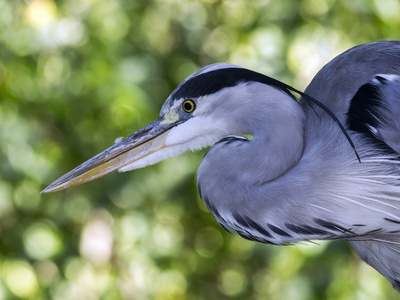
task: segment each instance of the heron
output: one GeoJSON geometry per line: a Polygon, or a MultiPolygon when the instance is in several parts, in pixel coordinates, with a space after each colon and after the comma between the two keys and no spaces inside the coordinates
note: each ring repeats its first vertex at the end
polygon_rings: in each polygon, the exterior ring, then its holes
{"type": "Polygon", "coordinates": [[[58,191],[93,180],[116,170],[123,172],[147,166],[187,151],[209,147],[197,171],[197,185],[200,196],[215,219],[228,231],[253,241],[277,245],[288,245],[303,241],[344,239],[350,243],[360,258],[386,277],[396,290],[400,292],[400,41],[382,41],[357,46],[337,56],[320,70],[303,93],[286,84],[262,74],[236,65],[219,63],[204,67],[187,78],[172,92],[163,105],[158,119],[75,168],[49,185],[42,193],[58,191]]]}

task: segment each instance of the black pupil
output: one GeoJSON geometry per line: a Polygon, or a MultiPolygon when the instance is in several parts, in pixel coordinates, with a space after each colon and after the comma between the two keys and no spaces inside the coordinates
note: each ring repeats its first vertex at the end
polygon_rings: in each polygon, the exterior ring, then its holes
{"type": "Polygon", "coordinates": [[[185,102],[184,105],[184,109],[187,111],[191,111],[193,108],[193,104],[190,102],[185,102]]]}

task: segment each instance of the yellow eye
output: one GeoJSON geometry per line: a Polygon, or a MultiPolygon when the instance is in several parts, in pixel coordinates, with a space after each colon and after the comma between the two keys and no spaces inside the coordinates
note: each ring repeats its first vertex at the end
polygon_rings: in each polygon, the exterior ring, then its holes
{"type": "Polygon", "coordinates": [[[192,100],[184,100],[182,104],[182,107],[185,112],[190,113],[194,111],[195,109],[195,102],[192,100]]]}

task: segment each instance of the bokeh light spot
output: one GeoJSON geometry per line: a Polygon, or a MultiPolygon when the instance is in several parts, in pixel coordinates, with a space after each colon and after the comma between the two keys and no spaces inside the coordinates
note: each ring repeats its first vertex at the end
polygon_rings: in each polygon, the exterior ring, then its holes
{"type": "Polygon", "coordinates": [[[220,277],[219,284],[218,286],[222,293],[228,296],[235,296],[243,292],[247,285],[247,280],[245,276],[241,270],[232,269],[228,269],[223,271],[220,277]]]}
{"type": "Polygon", "coordinates": [[[214,228],[210,227],[207,227],[202,229],[197,233],[195,241],[195,248],[197,252],[198,253],[202,256],[207,257],[214,257],[216,253],[221,247],[223,243],[223,238],[220,232],[214,228]]]}
{"type": "Polygon", "coordinates": [[[400,22],[400,17],[399,19],[400,11],[400,2],[397,0],[386,0],[384,1],[374,0],[374,5],[377,12],[382,21],[386,23],[392,23],[399,24],[400,22]]]}
{"type": "Polygon", "coordinates": [[[154,299],[160,300],[169,299],[175,299],[179,300],[180,299],[185,300],[185,292],[187,283],[185,277],[179,271],[175,270],[167,270],[158,276],[157,281],[158,286],[158,290],[156,294],[154,299]]]}
{"type": "Polygon", "coordinates": [[[152,236],[153,242],[155,247],[153,247],[152,252],[156,255],[169,255],[181,245],[183,234],[182,229],[179,224],[170,223],[166,224],[163,222],[157,222],[153,228],[152,232],[152,236]]]}
{"type": "Polygon", "coordinates": [[[338,53],[350,47],[350,43],[344,34],[335,30],[323,28],[322,26],[316,25],[310,25],[298,31],[295,37],[291,42],[289,46],[287,59],[289,68],[296,74],[295,81],[297,87],[301,90],[303,90],[311,80],[314,75],[319,71],[319,69],[338,53]]]}
{"type": "Polygon", "coordinates": [[[81,236],[80,249],[81,254],[86,258],[91,261],[97,264],[101,264],[107,262],[111,258],[114,235],[113,231],[109,223],[104,220],[100,218],[96,218],[91,220],[86,224],[84,228],[81,236]]]}
{"type": "Polygon", "coordinates": [[[125,239],[130,241],[130,243],[134,243],[137,240],[142,237],[147,233],[148,229],[148,225],[145,217],[142,215],[138,213],[131,213],[122,217],[121,218],[119,224],[120,233],[125,239]]]}
{"type": "Polygon", "coordinates": [[[32,224],[26,231],[23,238],[23,242],[24,248],[27,254],[32,258],[42,260],[50,258],[58,254],[62,248],[62,241],[58,233],[56,233],[52,226],[46,223],[41,222],[32,224]]]}
{"type": "Polygon", "coordinates": [[[29,2],[29,3],[26,9],[25,16],[25,21],[33,27],[39,27],[47,24],[55,18],[57,11],[57,7],[55,3],[51,0],[33,0],[29,2]]]}
{"type": "Polygon", "coordinates": [[[27,299],[33,299],[38,291],[38,284],[37,280],[36,275],[33,269],[27,262],[18,260],[19,261],[8,261],[5,265],[5,275],[4,279],[8,287],[13,294],[19,297],[27,299]]]}

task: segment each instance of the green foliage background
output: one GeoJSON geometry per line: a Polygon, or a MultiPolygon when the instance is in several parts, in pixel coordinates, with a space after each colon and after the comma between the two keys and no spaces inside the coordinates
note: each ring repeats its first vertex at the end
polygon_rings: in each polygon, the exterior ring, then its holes
{"type": "Polygon", "coordinates": [[[220,61],[234,63],[263,72],[302,90],[321,66],[343,51],[354,45],[384,39],[400,39],[400,2],[396,0],[285,0],[281,1],[257,0],[212,0],[196,1],[162,0],[0,0],[0,299],[336,299],[393,299],[399,296],[386,280],[360,260],[344,241],[281,247],[256,244],[228,234],[216,223],[199,198],[195,182],[195,172],[204,152],[184,155],[145,169],[123,174],[114,173],[94,182],[65,191],[41,196],[39,192],[56,178],[114,143],[115,138],[128,135],[155,119],[163,102],[178,83],[201,66],[220,61]]]}

